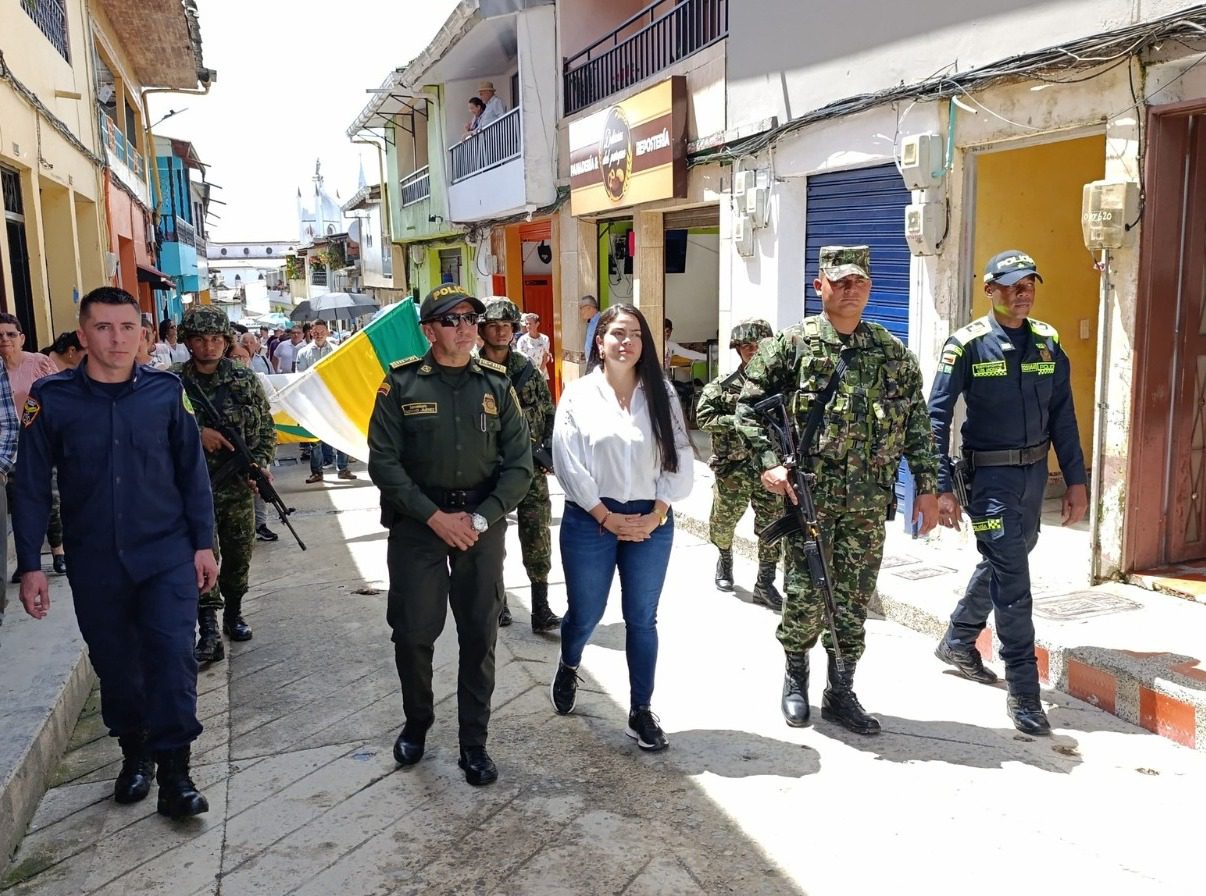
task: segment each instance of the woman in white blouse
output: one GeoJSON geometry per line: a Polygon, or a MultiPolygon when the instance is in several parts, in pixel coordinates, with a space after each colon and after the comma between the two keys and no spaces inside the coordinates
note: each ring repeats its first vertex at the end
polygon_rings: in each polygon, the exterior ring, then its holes
{"type": "Polygon", "coordinates": [[[604,613],[615,572],[619,569],[631,694],[627,731],[642,750],[664,750],[668,743],[651,706],[658,647],[656,617],[673,538],[672,504],[691,493],[693,457],[680,407],[660,368],[653,336],[643,315],[630,304],[611,305],[600,317],[589,362],[591,372],[566,387],[556,414],[553,438],[554,467],[567,499],[560,530],[560,546],[567,586],[568,608],[561,627],[561,656],[550,694],[557,713],[573,712],[582,652],[604,613]]]}

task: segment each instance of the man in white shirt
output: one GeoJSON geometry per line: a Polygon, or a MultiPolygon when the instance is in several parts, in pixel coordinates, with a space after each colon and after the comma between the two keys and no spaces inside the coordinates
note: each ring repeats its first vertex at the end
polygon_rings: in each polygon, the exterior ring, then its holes
{"type": "Polygon", "coordinates": [[[267,360],[260,351],[260,341],[254,333],[248,332],[240,337],[239,342],[247,351],[250,357],[248,365],[251,370],[258,374],[269,374],[273,372],[267,360]]]}
{"type": "Polygon", "coordinates": [[[277,373],[289,373],[296,370],[296,356],[299,350],[304,347],[303,340],[304,336],[301,324],[296,323],[291,327],[289,342],[281,341],[273,353],[273,360],[277,373]]]}
{"type": "MultiPolygon", "coordinates": [[[[334,462],[339,479],[354,480],[358,478],[348,467],[349,460],[347,455],[322,442],[318,442],[313,446],[310,457],[311,474],[305,481],[310,484],[322,482],[324,478],[323,465],[334,462]]],[[[313,340],[310,344],[302,346],[297,352],[295,369],[299,372],[309,369],[335,350],[337,346],[328,339],[329,331],[327,321],[317,320],[312,323],[310,332],[313,340]]]]}
{"type": "Polygon", "coordinates": [[[479,85],[479,97],[485,105],[485,109],[479,119],[477,127],[479,131],[503,116],[507,110],[506,104],[496,95],[493,83],[489,81],[481,81],[479,85]]]}
{"type": "Polygon", "coordinates": [[[515,349],[529,359],[532,364],[545,380],[549,380],[549,364],[551,357],[549,336],[539,333],[540,316],[533,312],[523,315],[523,323],[526,331],[519,334],[515,341],[515,349]]]}
{"type": "Polygon", "coordinates": [[[707,356],[702,353],[687,349],[671,339],[674,324],[670,318],[664,318],[664,331],[665,349],[663,357],[663,363],[667,371],[674,367],[688,367],[696,361],[707,361],[707,356]]]}

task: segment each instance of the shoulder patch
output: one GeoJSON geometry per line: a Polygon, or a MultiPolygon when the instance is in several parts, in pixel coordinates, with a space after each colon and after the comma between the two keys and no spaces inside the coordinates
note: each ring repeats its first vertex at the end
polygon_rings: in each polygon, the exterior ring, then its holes
{"type": "Polygon", "coordinates": [[[497,363],[481,357],[479,356],[477,360],[478,365],[484,369],[503,375],[507,375],[507,371],[506,367],[497,363]]]}
{"type": "Polygon", "coordinates": [[[380,384],[377,390],[377,395],[388,396],[391,390],[391,385],[388,379],[380,384]]]}
{"type": "Polygon", "coordinates": [[[27,399],[22,408],[21,421],[23,427],[27,427],[31,426],[40,412],[41,406],[39,402],[32,397],[27,399]]]}
{"type": "Polygon", "coordinates": [[[413,355],[392,362],[389,364],[390,369],[397,369],[421,361],[422,357],[413,355]]]}
{"type": "Polygon", "coordinates": [[[985,318],[982,318],[974,321],[953,333],[949,338],[955,341],[961,346],[965,346],[972,341],[985,335],[991,332],[991,327],[985,318]]]}
{"type": "Polygon", "coordinates": [[[186,390],[182,390],[182,404],[186,412],[191,415],[195,416],[195,410],[190,398],[186,390]]]}
{"type": "Polygon", "coordinates": [[[1030,317],[1029,322],[1032,332],[1036,335],[1051,338],[1054,342],[1059,343],[1059,333],[1055,327],[1042,321],[1030,317]]]}

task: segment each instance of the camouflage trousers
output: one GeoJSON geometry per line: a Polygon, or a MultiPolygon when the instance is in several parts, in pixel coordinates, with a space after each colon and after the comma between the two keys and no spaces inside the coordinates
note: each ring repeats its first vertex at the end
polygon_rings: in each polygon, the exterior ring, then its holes
{"type": "MultiPolygon", "coordinates": [[[[836,623],[841,651],[845,659],[857,662],[864,650],[867,606],[873,594],[882,559],[885,535],[884,512],[878,508],[873,511],[819,517],[837,610],[836,623]]],[[[831,635],[826,631],[822,596],[809,577],[803,539],[797,535],[788,535],[786,539],[785,603],[777,635],[786,653],[801,653],[815,645],[823,631],[825,648],[831,649],[831,635]]]]}
{"type": "Polygon", "coordinates": [[[218,584],[200,595],[199,608],[221,610],[224,606],[224,599],[239,603],[248,589],[248,575],[254,541],[254,494],[239,481],[214,491],[215,529],[215,552],[220,564],[218,584]]]}
{"type": "Polygon", "coordinates": [[[517,507],[518,531],[523,565],[531,583],[547,583],[551,565],[551,504],[547,476],[539,471],[534,475],[530,488],[517,507]]]}
{"type": "MultiPolygon", "coordinates": [[[[753,504],[755,519],[755,531],[760,531],[783,514],[783,504],[781,498],[766,491],[757,475],[750,471],[742,470],[725,476],[717,475],[714,482],[712,507],[709,519],[709,537],[711,542],[721,550],[731,550],[735,528],[749,505],[753,504]]],[[[770,544],[758,541],[758,558],[760,564],[778,564],[781,553],[780,543],[770,544]]]]}

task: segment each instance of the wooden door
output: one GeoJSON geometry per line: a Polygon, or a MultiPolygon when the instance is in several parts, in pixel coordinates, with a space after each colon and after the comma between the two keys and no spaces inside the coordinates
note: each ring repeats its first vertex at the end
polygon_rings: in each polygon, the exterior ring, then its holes
{"type": "Polygon", "coordinates": [[[540,332],[549,337],[553,371],[549,384],[556,402],[560,391],[560,366],[558,362],[560,355],[559,347],[553,324],[553,297],[552,278],[548,276],[523,276],[523,311],[537,313],[540,318],[540,332]]]}
{"type": "Polygon", "coordinates": [[[1206,115],[1190,117],[1183,161],[1185,192],[1181,225],[1179,282],[1176,295],[1166,297],[1178,309],[1174,353],[1172,411],[1170,415],[1167,518],[1165,557],[1171,563],[1206,557],[1206,115]]]}

